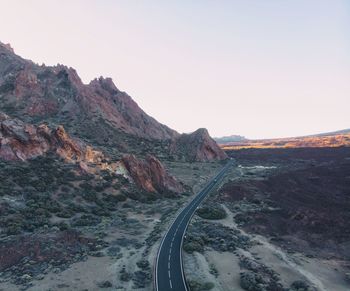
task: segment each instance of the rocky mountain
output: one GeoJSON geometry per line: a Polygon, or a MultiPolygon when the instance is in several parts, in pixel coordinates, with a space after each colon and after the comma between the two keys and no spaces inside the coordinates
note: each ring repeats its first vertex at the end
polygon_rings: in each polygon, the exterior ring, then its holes
{"type": "Polygon", "coordinates": [[[15,54],[11,46],[0,43],[0,110],[13,117],[17,117],[27,123],[32,123],[38,125],[44,122],[54,128],[61,124],[70,133],[90,144],[115,157],[121,158],[126,152],[144,156],[148,153],[168,158],[173,155],[193,161],[200,161],[219,160],[227,157],[220,149],[205,130],[200,130],[190,135],[182,135],[157,121],[145,113],[129,95],[119,90],[110,78],[99,77],[88,84],[83,83],[74,69],[62,65],[52,66],[38,65],[15,54]],[[183,153],[187,150],[191,153],[183,153]]]}
{"type": "Polygon", "coordinates": [[[201,128],[190,134],[183,134],[178,137],[174,139],[170,145],[170,152],[174,155],[180,159],[184,160],[193,161],[199,161],[204,162],[214,160],[223,160],[227,158],[227,156],[210,136],[207,130],[203,128],[201,128]]]}
{"type": "Polygon", "coordinates": [[[15,55],[13,51],[9,46],[0,43],[0,78],[1,106],[4,111],[14,111],[19,115],[40,121],[47,120],[58,120],[64,123],[78,123],[83,120],[90,123],[102,120],[118,130],[144,138],[159,139],[169,139],[179,134],[147,115],[126,93],[119,90],[110,78],[101,77],[92,81],[88,85],[83,83],[74,69],[62,65],[52,66],[39,65],[15,55]]]}
{"type": "Polygon", "coordinates": [[[10,161],[16,160],[25,161],[53,153],[66,161],[78,164],[85,172],[92,173],[102,170],[117,171],[120,164],[124,167],[127,174],[141,190],[151,193],[180,193],[184,191],[183,186],[167,173],[164,167],[156,157],[167,160],[197,161],[202,162],[225,159],[226,155],[218,146],[205,129],[200,129],[191,134],[180,134],[155,120],[144,112],[131,97],[117,88],[111,79],[101,77],[92,81],[88,84],[83,83],[75,70],[62,65],[52,66],[38,65],[15,54],[11,46],[0,43],[0,159],[10,161]]]}
{"type": "Polygon", "coordinates": [[[54,273],[65,278],[64,271],[71,272],[72,263],[84,263],[77,271],[82,274],[89,270],[87,277],[95,281],[88,286],[80,284],[87,281],[74,273],[67,284],[49,282],[50,288],[76,289],[71,281],[76,281],[78,289],[97,289],[121,286],[124,290],[151,288],[152,278],[150,262],[154,261],[153,247],[160,239],[168,220],[177,207],[186,201],[193,190],[212,176],[220,164],[194,165],[188,161],[207,161],[224,159],[225,155],[204,129],[189,135],[182,135],[155,120],[144,112],[131,97],[117,88],[110,78],[101,77],[84,85],[75,70],[62,65],[52,66],[38,65],[15,54],[11,47],[0,43],[0,260],[0,290],[42,289],[39,285],[54,273]],[[96,260],[103,259],[99,264],[100,274],[109,274],[110,261],[116,266],[113,276],[118,284],[108,277],[101,278],[96,273],[96,260]],[[173,161],[182,159],[183,163],[173,161]]]}

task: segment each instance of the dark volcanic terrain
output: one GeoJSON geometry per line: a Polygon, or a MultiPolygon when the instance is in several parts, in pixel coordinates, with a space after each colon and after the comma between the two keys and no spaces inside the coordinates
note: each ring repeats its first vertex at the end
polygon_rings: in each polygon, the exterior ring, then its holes
{"type": "Polygon", "coordinates": [[[350,260],[350,148],[333,148],[316,149],[252,150],[245,152],[231,152],[232,156],[236,157],[241,164],[278,165],[278,170],[273,171],[263,179],[245,179],[244,181],[227,183],[221,190],[220,196],[223,201],[234,202],[245,200],[249,203],[270,205],[271,211],[249,211],[237,214],[235,218],[246,230],[268,236],[279,244],[310,255],[350,260]]]}
{"type": "Polygon", "coordinates": [[[186,274],[193,290],[201,290],[206,286],[211,286],[216,290],[337,290],[345,291],[350,289],[350,147],[345,147],[332,148],[246,149],[227,151],[227,155],[235,159],[237,167],[232,169],[226,180],[198,211],[190,225],[184,246],[186,274]]]}

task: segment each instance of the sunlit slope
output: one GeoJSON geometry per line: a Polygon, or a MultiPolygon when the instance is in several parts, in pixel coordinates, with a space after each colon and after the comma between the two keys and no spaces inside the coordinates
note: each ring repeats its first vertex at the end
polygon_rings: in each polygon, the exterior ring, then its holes
{"type": "Polygon", "coordinates": [[[289,138],[276,139],[256,140],[249,140],[241,142],[233,142],[219,145],[225,150],[231,150],[249,148],[291,148],[314,147],[333,147],[350,146],[350,132],[346,132],[348,133],[322,136],[323,135],[303,137],[289,138]]]}

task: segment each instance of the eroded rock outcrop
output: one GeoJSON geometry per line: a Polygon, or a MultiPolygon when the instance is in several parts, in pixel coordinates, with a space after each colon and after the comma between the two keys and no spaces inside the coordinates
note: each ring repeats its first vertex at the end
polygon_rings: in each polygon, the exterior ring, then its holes
{"type": "Polygon", "coordinates": [[[176,138],[171,141],[170,148],[170,153],[179,159],[190,161],[196,161],[203,162],[215,160],[223,160],[227,158],[226,154],[216,143],[210,136],[207,130],[203,128],[201,128],[190,134],[183,134],[176,138]]]}
{"type": "Polygon", "coordinates": [[[66,132],[62,125],[52,131],[47,125],[34,126],[34,125],[27,124],[18,119],[11,118],[5,114],[0,113],[0,158],[6,160],[20,160],[24,161],[44,154],[50,151],[54,152],[66,160],[71,161],[94,163],[100,162],[103,157],[102,152],[94,151],[92,148],[77,140],[72,139],[66,132]]]}
{"type": "Polygon", "coordinates": [[[161,193],[167,192],[176,193],[181,193],[185,191],[182,184],[169,174],[167,172],[164,167],[158,159],[153,156],[148,155],[145,160],[138,159],[133,155],[125,155],[122,160],[122,162],[132,178],[136,185],[148,192],[154,192],[161,193]]]}

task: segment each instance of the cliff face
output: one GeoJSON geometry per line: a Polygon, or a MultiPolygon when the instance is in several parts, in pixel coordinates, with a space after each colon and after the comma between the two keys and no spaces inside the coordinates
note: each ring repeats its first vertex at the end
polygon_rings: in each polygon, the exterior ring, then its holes
{"type": "Polygon", "coordinates": [[[25,123],[18,119],[14,119],[0,112],[0,158],[6,160],[20,160],[24,161],[44,154],[50,151],[54,152],[66,160],[71,161],[79,161],[93,163],[100,162],[103,157],[102,153],[95,151],[90,147],[77,140],[71,139],[62,126],[60,126],[52,131],[48,126],[44,125],[36,126],[25,123]]]}
{"type": "MultiPolygon", "coordinates": [[[[100,152],[95,150],[81,141],[70,137],[61,125],[52,131],[47,125],[41,125],[37,126],[25,123],[18,119],[12,118],[0,112],[0,159],[11,161],[24,161],[53,152],[68,162],[77,162],[85,172],[95,172],[88,165],[92,164],[97,165],[99,169],[104,169],[114,173],[117,167],[115,163],[107,162],[105,156],[100,152]]],[[[138,159],[133,155],[125,155],[119,163],[122,163],[128,174],[138,187],[147,192],[151,192],[161,194],[165,192],[178,194],[184,192],[183,185],[170,175],[169,175],[160,161],[153,156],[148,155],[145,160],[138,159]]]]}
{"type": "Polygon", "coordinates": [[[123,157],[122,161],[130,175],[134,181],[139,187],[148,192],[154,192],[161,193],[165,192],[180,193],[184,192],[184,189],[180,182],[178,182],[175,178],[168,174],[161,162],[153,156],[148,155],[145,160],[141,160],[132,155],[127,155],[123,157]]]}
{"type": "Polygon", "coordinates": [[[223,160],[227,158],[226,154],[216,143],[209,135],[208,131],[202,128],[190,134],[183,134],[176,138],[172,140],[170,147],[170,151],[172,155],[176,156],[178,159],[182,159],[192,161],[198,161],[203,162],[215,160],[223,160]]]}

